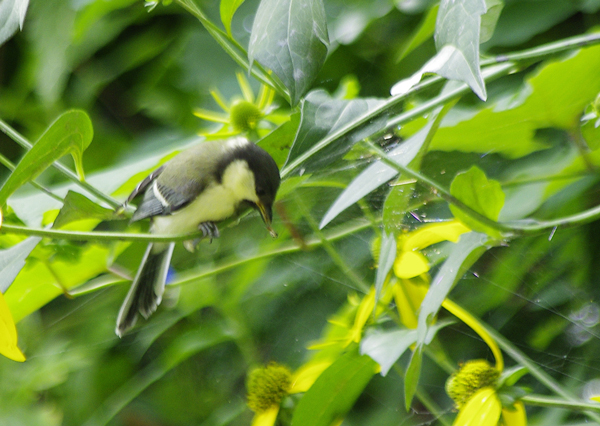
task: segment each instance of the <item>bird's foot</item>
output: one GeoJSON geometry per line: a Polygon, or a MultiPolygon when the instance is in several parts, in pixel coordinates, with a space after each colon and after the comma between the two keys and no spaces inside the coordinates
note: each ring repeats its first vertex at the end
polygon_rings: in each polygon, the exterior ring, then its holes
{"type": "Polygon", "coordinates": [[[204,234],[201,238],[196,238],[192,240],[187,240],[183,243],[185,248],[190,252],[194,252],[203,238],[209,238],[209,242],[212,242],[213,239],[219,238],[220,234],[216,224],[213,222],[203,222],[198,225],[198,229],[204,234]]]}

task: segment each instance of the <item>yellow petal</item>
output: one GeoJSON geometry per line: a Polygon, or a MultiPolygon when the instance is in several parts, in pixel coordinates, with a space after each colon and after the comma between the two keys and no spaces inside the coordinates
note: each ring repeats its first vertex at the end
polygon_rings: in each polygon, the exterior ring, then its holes
{"type": "Polygon", "coordinates": [[[360,340],[364,326],[370,317],[373,313],[375,305],[375,289],[376,288],[372,287],[369,293],[363,297],[361,302],[358,307],[353,327],[350,330],[349,340],[348,344],[352,341],[356,342],[360,342],[360,340]]]}
{"type": "Polygon", "coordinates": [[[277,405],[270,408],[265,411],[255,414],[251,426],[274,426],[278,413],[280,407],[277,405]]]}
{"type": "Polygon", "coordinates": [[[476,392],[460,410],[452,426],[497,426],[501,413],[501,404],[493,388],[487,387],[476,392]]]}
{"type": "Polygon", "coordinates": [[[394,294],[394,298],[401,322],[408,328],[414,329],[417,328],[418,322],[417,312],[427,292],[427,287],[413,284],[408,280],[401,280],[393,288],[394,294]]]}
{"type": "Polygon", "coordinates": [[[596,402],[600,402],[600,395],[598,396],[589,397],[591,398],[589,399],[596,402]]]}
{"type": "Polygon", "coordinates": [[[289,391],[290,394],[297,393],[306,392],[312,385],[324,370],[328,368],[332,364],[333,360],[320,360],[322,361],[309,362],[298,369],[292,377],[292,384],[289,391]]]}
{"type": "Polygon", "coordinates": [[[457,242],[459,238],[463,233],[470,232],[470,229],[460,222],[456,220],[451,221],[426,225],[411,233],[408,236],[404,241],[402,249],[406,251],[419,250],[434,244],[444,241],[448,241],[457,242]]]}
{"type": "Polygon", "coordinates": [[[412,278],[420,275],[428,271],[429,271],[429,264],[426,258],[420,252],[406,251],[402,251],[397,257],[394,263],[393,267],[395,275],[400,278],[412,278]]]}
{"type": "Polygon", "coordinates": [[[505,408],[502,409],[502,426],[526,426],[527,424],[526,409],[521,401],[515,403],[512,410],[505,408]]]}
{"type": "Polygon", "coordinates": [[[17,331],[10,311],[2,293],[0,293],[0,354],[12,360],[21,362],[25,361],[25,357],[21,351],[17,346],[17,331]]]}
{"type": "Polygon", "coordinates": [[[478,319],[474,317],[467,311],[447,298],[442,302],[442,306],[451,313],[462,321],[478,334],[491,350],[496,360],[496,369],[502,371],[504,367],[502,354],[498,345],[492,337],[481,324],[478,319]]]}

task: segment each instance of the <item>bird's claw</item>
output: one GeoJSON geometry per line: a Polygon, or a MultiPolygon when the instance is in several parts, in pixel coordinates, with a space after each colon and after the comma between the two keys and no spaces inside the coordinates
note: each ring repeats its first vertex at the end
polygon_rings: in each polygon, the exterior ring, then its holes
{"type": "Polygon", "coordinates": [[[204,234],[201,238],[196,238],[192,240],[186,240],[183,244],[186,249],[190,252],[194,252],[203,238],[209,238],[209,241],[211,244],[213,239],[219,238],[220,234],[218,228],[214,222],[203,222],[198,225],[198,229],[204,234]]]}

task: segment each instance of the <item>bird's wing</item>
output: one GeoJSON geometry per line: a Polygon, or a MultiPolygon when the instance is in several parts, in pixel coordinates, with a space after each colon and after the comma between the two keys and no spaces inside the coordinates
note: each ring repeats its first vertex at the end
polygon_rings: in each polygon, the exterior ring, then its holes
{"type": "Polygon", "coordinates": [[[175,211],[184,207],[192,201],[206,187],[203,183],[196,181],[189,182],[183,187],[175,189],[166,186],[156,179],[146,190],[144,197],[133,216],[131,221],[135,221],[154,216],[171,214],[175,211]]]}
{"type": "Polygon", "coordinates": [[[149,186],[151,184],[155,181],[162,172],[166,166],[163,165],[154,171],[143,180],[139,183],[129,196],[125,202],[125,204],[129,204],[133,199],[146,190],[149,186]]]}

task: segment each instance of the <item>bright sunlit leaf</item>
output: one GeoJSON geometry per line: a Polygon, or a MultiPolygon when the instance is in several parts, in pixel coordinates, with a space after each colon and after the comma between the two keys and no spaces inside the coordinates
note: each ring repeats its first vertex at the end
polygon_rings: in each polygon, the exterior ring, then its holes
{"type": "MultiPolygon", "coordinates": [[[[450,190],[451,194],[473,210],[490,219],[496,221],[504,204],[505,195],[498,181],[488,179],[483,171],[476,166],[472,166],[468,171],[458,174],[454,179],[451,185],[450,190]]],[[[455,217],[459,219],[468,226],[476,231],[485,232],[492,236],[499,237],[498,231],[483,224],[470,216],[456,206],[451,204],[450,208],[455,217]]]]}

